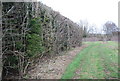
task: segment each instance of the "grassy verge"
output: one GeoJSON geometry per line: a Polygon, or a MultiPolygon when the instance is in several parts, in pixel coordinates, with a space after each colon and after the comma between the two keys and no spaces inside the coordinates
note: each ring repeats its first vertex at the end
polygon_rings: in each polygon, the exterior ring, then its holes
{"type": "Polygon", "coordinates": [[[81,79],[98,79],[113,78],[117,78],[118,72],[117,74],[118,68],[118,56],[117,47],[117,43],[113,42],[101,43],[103,42],[87,42],[85,43],[90,45],[89,46],[81,51],[74,59],[69,65],[66,69],[65,73],[63,74],[62,79],[71,79],[75,76],[79,77],[81,79]],[[76,75],[76,72],[78,70],[80,71],[78,71],[76,75]]]}

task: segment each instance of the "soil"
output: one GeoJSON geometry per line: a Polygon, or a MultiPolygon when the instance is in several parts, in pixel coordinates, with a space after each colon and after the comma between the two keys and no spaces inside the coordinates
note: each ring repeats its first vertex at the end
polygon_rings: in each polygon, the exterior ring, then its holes
{"type": "Polygon", "coordinates": [[[33,67],[30,68],[33,68],[29,70],[28,73],[28,77],[31,79],[60,79],[65,71],[67,67],[71,62],[76,55],[83,49],[88,46],[86,45],[82,45],[81,47],[77,47],[60,56],[56,56],[52,58],[47,59],[49,58],[43,58],[47,60],[42,61],[40,59],[38,63],[35,63],[37,64],[33,67]]]}

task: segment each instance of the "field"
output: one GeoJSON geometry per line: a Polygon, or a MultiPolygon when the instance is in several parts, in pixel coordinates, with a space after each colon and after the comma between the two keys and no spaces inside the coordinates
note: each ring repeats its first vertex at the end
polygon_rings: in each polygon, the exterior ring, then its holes
{"type": "Polygon", "coordinates": [[[67,67],[64,73],[61,78],[62,79],[111,79],[118,78],[118,44],[119,43],[110,41],[108,42],[85,42],[82,44],[87,44],[88,46],[88,47],[79,52],[80,53],[76,55],[73,60],[67,67]]]}

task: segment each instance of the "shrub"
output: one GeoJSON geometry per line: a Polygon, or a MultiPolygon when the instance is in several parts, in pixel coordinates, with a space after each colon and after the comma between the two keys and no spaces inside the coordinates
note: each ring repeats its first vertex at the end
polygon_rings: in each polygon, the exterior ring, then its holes
{"type": "Polygon", "coordinates": [[[27,44],[27,56],[29,57],[33,57],[39,54],[43,54],[41,53],[45,50],[44,49],[42,38],[42,32],[40,31],[42,31],[41,27],[40,18],[33,18],[35,19],[31,19],[29,26],[30,30],[27,34],[27,42],[26,40],[27,44]]]}

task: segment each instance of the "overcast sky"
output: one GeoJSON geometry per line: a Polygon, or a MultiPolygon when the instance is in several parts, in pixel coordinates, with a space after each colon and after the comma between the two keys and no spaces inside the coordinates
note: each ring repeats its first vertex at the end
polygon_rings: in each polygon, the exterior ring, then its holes
{"type": "Polygon", "coordinates": [[[79,22],[81,20],[86,20],[90,23],[88,24],[96,24],[97,28],[100,28],[98,29],[102,28],[101,24],[102,25],[107,21],[109,20],[110,21],[116,22],[115,23],[118,27],[118,4],[119,0],[38,0],[40,1],[53,9],[53,10],[58,11],[63,15],[67,17],[73,21],[75,22],[79,22]]]}

